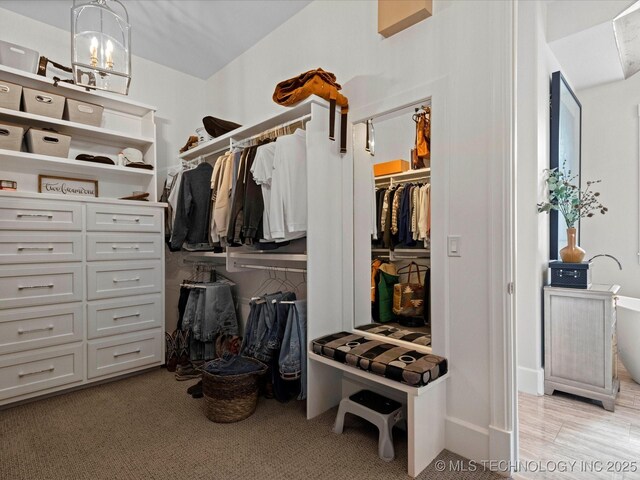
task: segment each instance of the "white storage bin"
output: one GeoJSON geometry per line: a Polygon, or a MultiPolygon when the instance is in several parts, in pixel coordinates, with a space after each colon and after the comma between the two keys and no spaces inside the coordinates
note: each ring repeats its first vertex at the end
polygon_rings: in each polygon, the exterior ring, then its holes
{"type": "Polygon", "coordinates": [[[23,92],[23,110],[28,113],[33,114],[46,116],[58,119],[62,119],[62,115],[64,110],[65,100],[64,96],[53,94],[32,89],[24,87],[23,92]]]}
{"type": "Polygon", "coordinates": [[[0,80],[0,108],[5,108],[15,110],[20,110],[20,104],[22,93],[22,86],[18,85],[2,80],[0,80]]]}
{"type": "Polygon", "coordinates": [[[0,40],[0,64],[13,68],[29,72],[34,74],[37,73],[39,58],[39,54],[37,51],[14,44],[0,40]]]}
{"type": "Polygon", "coordinates": [[[28,130],[26,135],[28,151],[35,154],[54,156],[67,158],[69,153],[71,137],[66,135],[32,128],[28,130]]]}
{"type": "Polygon", "coordinates": [[[103,107],[98,105],[88,103],[69,98],[67,98],[64,113],[64,118],[68,121],[86,124],[98,127],[101,126],[102,121],[103,107]]]}
{"type": "Polygon", "coordinates": [[[0,149],[16,151],[20,152],[25,128],[22,126],[14,125],[0,122],[0,149]]]}

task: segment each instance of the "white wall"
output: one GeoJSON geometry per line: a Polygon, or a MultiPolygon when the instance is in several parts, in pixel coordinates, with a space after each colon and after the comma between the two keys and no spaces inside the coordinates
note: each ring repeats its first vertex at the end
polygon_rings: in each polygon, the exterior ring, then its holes
{"type": "MultiPolygon", "coordinates": [[[[500,351],[491,347],[493,338],[500,338],[503,319],[500,303],[507,284],[497,273],[504,266],[503,213],[507,207],[501,201],[508,149],[509,116],[511,2],[435,0],[434,16],[386,40],[377,34],[377,1],[351,1],[315,1],[208,80],[208,94],[211,98],[211,110],[220,116],[244,123],[257,121],[281,109],[270,100],[275,86],[280,81],[312,68],[322,67],[336,74],[354,110],[443,77],[449,93],[446,110],[441,117],[449,142],[437,163],[444,182],[434,188],[434,208],[446,234],[457,234],[463,237],[463,257],[454,259],[444,258],[432,259],[444,301],[437,311],[449,317],[448,330],[450,339],[447,349],[451,372],[448,384],[448,448],[471,458],[505,457],[490,448],[490,432],[500,431],[507,439],[510,427],[504,418],[507,401],[502,387],[492,390],[508,369],[490,374],[491,362],[500,351]]],[[[444,253],[445,235],[434,240],[434,247],[444,253]]]]}
{"type": "Polygon", "coordinates": [[[639,229],[638,197],[640,189],[638,182],[639,142],[638,106],[640,102],[640,73],[628,79],[576,92],[582,106],[583,125],[582,130],[582,182],[589,180],[603,180],[596,188],[601,194],[601,202],[610,209],[605,216],[598,215],[581,221],[581,246],[586,250],[588,258],[601,253],[608,253],[618,258],[624,267],[621,272],[613,261],[607,258],[594,259],[593,274],[593,283],[618,284],[622,287],[621,294],[640,298],[639,229]]]}
{"type": "Polygon", "coordinates": [[[546,281],[549,253],[549,216],[537,213],[536,204],[544,198],[545,187],[542,170],[549,167],[550,145],[550,111],[549,106],[551,74],[561,68],[546,41],[546,4],[538,1],[518,3],[518,62],[517,73],[518,91],[517,134],[517,238],[516,258],[517,266],[516,294],[518,387],[519,391],[539,395],[543,395],[543,305],[542,288],[546,281]]]}
{"type": "MultiPolygon", "coordinates": [[[[164,181],[164,171],[168,165],[177,163],[178,150],[185,144],[188,137],[201,124],[200,119],[206,115],[205,98],[205,81],[133,55],[132,60],[132,78],[130,91],[128,96],[132,99],[157,107],[156,119],[157,133],[157,156],[159,177],[164,181]]],[[[5,9],[0,8],[0,39],[34,49],[45,56],[64,65],[70,66],[70,36],[69,32],[29,18],[5,9]]],[[[135,53],[135,45],[131,47],[135,53]]]]}

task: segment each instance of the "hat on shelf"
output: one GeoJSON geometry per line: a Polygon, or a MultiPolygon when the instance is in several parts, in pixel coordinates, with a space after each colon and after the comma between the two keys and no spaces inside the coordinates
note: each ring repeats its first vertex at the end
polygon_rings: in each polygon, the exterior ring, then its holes
{"type": "Polygon", "coordinates": [[[153,165],[146,163],[144,159],[143,155],[141,151],[133,148],[125,148],[119,155],[121,162],[125,167],[146,169],[151,170],[153,169],[153,165]]]}
{"type": "Polygon", "coordinates": [[[203,118],[203,123],[204,127],[208,134],[213,137],[217,137],[225,134],[241,127],[241,125],[228,121],[220,119],[211,116],[207,116],[203,118]]]}
{"type": "Polygon", "coordinates": [[[89,161],[89,162],[100,163],[104,164],[115,165],[115,162],[111,158],[104,156],[96,156],[88,154],[80,154],[76,156],[76,160],[89,161]]]}

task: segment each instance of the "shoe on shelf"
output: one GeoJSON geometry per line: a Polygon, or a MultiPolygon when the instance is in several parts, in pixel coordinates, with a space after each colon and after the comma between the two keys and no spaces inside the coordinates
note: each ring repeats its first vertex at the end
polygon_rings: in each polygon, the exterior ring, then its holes
{"type": "Polygon", "coordinates": [[[197,146],[199,140],[198,136],[192,135],[188,138],[188,139],[186,143],[179,151],[179,153],[183,153],[196,146],[197,146]]]}

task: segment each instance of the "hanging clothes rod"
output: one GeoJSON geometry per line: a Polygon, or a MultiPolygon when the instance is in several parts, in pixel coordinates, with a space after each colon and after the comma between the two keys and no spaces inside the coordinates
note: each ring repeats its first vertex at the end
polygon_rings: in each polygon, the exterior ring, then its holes
{"type": "Polygon", "coordinates": [[[296,268],[281,267],[269,266],[257,265],[241,264],[237,265],[237,267],[242,268],[261,270],[276,271],[294,273],[306,273],[307,271],[306,269],[296,268]]]}
{"type": "Polygon", "coordinates": [[[298,118],[271,128],[264,131],[260,133],[247,138],[234,142],[231,138],[230,143],[231,148],[238,148],[243,146],[247,143],[249,143],[254,140],[267,135],[280,129],[282,129],[299,122],[303,122],[303,123],[311,118],[311,113],[298,118]]]}

